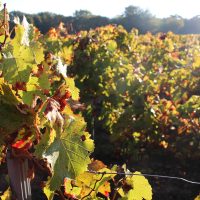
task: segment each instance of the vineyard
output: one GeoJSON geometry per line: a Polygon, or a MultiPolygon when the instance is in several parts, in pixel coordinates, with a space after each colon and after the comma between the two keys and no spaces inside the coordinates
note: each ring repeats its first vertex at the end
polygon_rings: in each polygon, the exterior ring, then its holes
{"type": "Polygon", "coordinates": [[[199,185],[193,185],[143,176],[143,173],[183,177],[195,181],[200,181],[199,166],[200,148],[200,35],[176,35],[171,32],[165,33],[139,35],[135,28],[129,33],[121,26],[110,25],[93,30],[80,32],[74,35],[68,34],[62,22],[58,28],[51,28],[46,35],[42,35],[39,30],[27,22],[25,16],[21,22],[16,16],[14,29],[9,30],[9,16],[5,4],[0,13],[0,144],[0,195],[2,200],[17,199],[49,200],[80,199],[136,200],[167,199],[197,199],[200,191],[199,185]]]}

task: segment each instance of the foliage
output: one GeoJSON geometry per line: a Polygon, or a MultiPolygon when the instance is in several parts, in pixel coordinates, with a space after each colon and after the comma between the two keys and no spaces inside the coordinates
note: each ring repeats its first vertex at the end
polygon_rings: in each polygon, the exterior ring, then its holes
{"type": "Polygon", "coordinates": [[[152,199],[152,189],[147,180],[142,176],[140,176],[140,173],[136,172],[132,175],[126,175],[126,174],[131,172],[126,169],[120,169],[115,166],[110,170],[102,162],[97,160],[93,160],[93,162],[89,165],[89,169],[98,173],[94,174],[86,172],[77,177],[75,181],[66,178],[64,186],[65,188],[65,194],[70,197],[81,199],[99,199],[96,195],[101,194],[104,198],[130,200],[141,200],[143,199],[148,200],[152,199]],[[125,177],[120,177],[116,175],[118,171],[125,172],[125,177]],[[111,191],[113,183],[116,189],[111,191]],[[116,173],[116,174],[108,174],[110,173],[116,173]]]}
{"type": "Polygon", "coordinates": [[[89,129],[93,133],[96,140],[96,147],[95,154],[108,162],[112,159],[120,163],[127,161],[134,164],[135,159],[141,155],[148,157],[151,153],[149,150],[165,150],[172,153],[174,157],[179,159],[183,162],[189,159],[199,159],[199,89],[199,75],[200,35],[177,35],[171,32],[165,34],[161,33],[154,35],[150,33],[143,35],[138,35],[138,31],[134,29],[129,33],[122,27],[109,25],[109,26],[97,28],[94,30],[80,32],[75,35],[67,35],[64,37],[58,33],[54,39],[49,33],[46,45],[54,54],[57,50],[51,47],[58,45],[60,49],[64,49],[71,52],[67,56],[62,53],[64,50],[58,53],[63,59],[68,61],[68,76],[75,77],[76,84],[80,89],[80,98],[87,108],[82,112],[88,124],[89,129]],[[105,133],[107,138],[104,141],[105,133]]]}
{"type": "Polygon", "coordinates": [[[74,16],[78,18],[83,17],[91,17],[92,15],[92,13],[90,11],[86,10],[78,10],[80,11],[75,11],[74,16]]]}
{"type": "MultiPolygon", "coordinates": [[[[56,41],[52,41],[51,37],[48,39],[47,46],[53,46],[60,41],[60,48],[73,49],[70,54],[72,59],[69,63],[68,72],[69,76],[75,76],[76,82],[80,90],[81,99],[86,104],[86,110],[84,114],[91,129],[92,127],[96,130],[96,134],[100,134],[99,127],[105,132],[112,134],[111,141],[117,144],[114,151],[120,153],[120,155],[129,155],[140,146],[149,145],[153,144],[170,150],[180,157],[184,157],[199,156],[198,151],[193,151],[199,148],[198,142],[199,134],[199,75],[199,35],[176,35],[172,33],[153,35],[149,33],[145,35],[138,35],[136,29],[129,33],[120,26],[110,26],[95,29],[88,32],[82,31],[76,35],[72,35],[62,38],[57,37],[56,41]],[[184,150],[180,147],[184,145],[184,150]]],[[[65,60],[65,56],[60,55],[65,60]]]]}
{"type": "Polygon", "coordinates": [[[0,64],[0,125],[1,163],[5,164],[5,153],[7,148],[11,148],[14,156],[29,160],[29,174],[34,184],[42,190],[43,195],[51,199],[58,194],[62,197],[74,199],[110,199],[152,199],[152,190],[147,180],[137,172],[131,176],[125,166],[114,166],[109,168],[100,161],[90,159],[90,155],[94,150],[94,144],[88,132],[93,132],[97,138],[97,144],[102,147],[96,150],[103,156],[110,154],[116,155],[120,162],[126,157],[130,161],[142,151],[148,151],[149,146],[158,147],[172,151],[175,157],[184,158],[199,158],[199,129],[200,125],[199,110],[200,103],[199,92],[200,80],[199,76],[200,66],[200,35],[177,35],[171,32],[164,33],[139,35],[135,28],[129,33],[121,26],[110,25],[87,31],[81,31],[74,35],[69,35],[66,28],[62,22],[58,28],[51,28],[46,35],[41,35],[38,29],[28,23],[24,17],[22,24],[17,18],[13,36],[9,36],[8,16],[5,8],[1,12],[0,45],[1,49],[0,64]],[[106,132],[109,136],[109,140],[105,143],[100,142],[106,132]],[[124,172],[125,176],[116,175],[117,172],[124,172]],[[84,117],[88,123],[87,129],[84,117]],[[84,104],[79,103],[80,98],[84,104]]]}
{"type": "Polygon", "coordinates": [[[52,175],[50,179],[50,187],[53,191],[58,190],[65,177],[74,178],[87,169],[87,166],[90,161],[89,155],[93,151],[94,145],[89,134],[85,131],[86,125],[82,116],[74,114],[68,101],[78,100],[78,90],[74,84],[74,80],[66,77],[62,69],[66,67],[55,57],[52,61],[52,63],[48,62],[48,57],[44,55],[44,49],[39,41],[41,37],[40,33],[24,19],[22,24],[17,24],[15,28],[15,38],[7,38],[1,51],[1,61],[0,68],[1,72],[0,87],[0,112],[1,144],[5,147],[12,145],[13,151],[23,157],[28,156],[30,163],[34,160],[33,154],[29,150],[34,151],[38,159],[46,159],[51,165],[51,171],[52,175]]]}
{"type": "MultiPolygon", "coordinates": [[[[64,34],[65,30],[61,23],[58,29],[51,29],[48,34],[44,36],[32,25],[28,23],[25,16],[21,24],[19,19],[15,18],[15,25],[13,38],[9,34],[8,19],[7,12],[5,8],[1,12],[1,26],[0,30],[2,38],[1,44],[0,71],[0,126],[1,162],[2,167],[6,161],[6,152],[9,148],[12,157],[8,159],[15,158],[24,163],[24,159],[28,161],[27,177],[22,177],[32,179],[32,190],[35,191],[39,188],[39,192],[33,192],[34,198],[41,199],[45,198],[52,199],[54,195],[60,194],[60,198],[68,198],[75,199],[79,198],[100,199],[97,195],[101,194],[108,199],[112,189],[109,182],[114,180],[115,175],[106,175],[104,172],[116,171],[115,167],[108,169],[101,161],[93,161],[91,164],[90,155],[94,149],[94,143],[86,129],[86,123],[79,111],[85,106],[79,103],[79,90],[75,85],[74,79],[67,76],[67,65],[72,63],[74,52],[74,47],[68,45],[71,38],[63,38],[62,43],[58,37],[64,34]],[[95,171],[103,170],[103,174],[101,180],[99,180],[99,175],[87,172],[88,168],[95,171]],[[69,180],[73,180],[76,184],[69,183],[69,180]],[[63,184],[65,189],[62,192],[63,184]]],[[[132,191],[136,193],[140,193],[138,198],[143,197],[150,200],[152,196],[151,188],[147,181],[143,176],[139,181],[133,177],[127,176],[125,183],[130,185],[130,194],[126,194],[127,190],[120,194],[124,198],[132,199],[132,191]],[[145,184],[144,196],[141,192],[139,187],[141,183],[145,184]]],[[[114,52],[118,44],[114,41],[108,41],[108,52],[114,52]]],[[[9,199],[10,191],[8,188],[1,197],[3,199],[9,199]]],[[[13,195],[15,188],[11,187],[11,192],[13,195]]],[[[124,184],[122,184],[121,189],[123,191],[124,184]]]]}

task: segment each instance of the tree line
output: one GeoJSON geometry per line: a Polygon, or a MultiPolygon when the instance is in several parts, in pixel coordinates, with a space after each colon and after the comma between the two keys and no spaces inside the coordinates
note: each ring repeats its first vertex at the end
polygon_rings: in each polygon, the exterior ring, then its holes
{"type": "MultiPolygon", "coordinates": [[[[73,16],[66,16],[54,14],[55,13],[46,12],[35,14],[27,14],[17,11],[11,12],[11,19],[17,16],[21,18],[25,15],[30,23],[34,24],[42,33],[46,33],[51,27],[57,27],[61,21],[64,23],[69,33],[76,33],[82,30],[88,30],[93,29],[97,27],[104,26],[110,24],[122,25],[127,31],[129,31],[134,28],[138,29],[140,34],[143,34],[147,32],[157,33],[158,32],[166,32],[171,31],[177,34],[200,34],[200,16],[198,15],[192,18],[188,19],[182,17],[178,15],[172,15],[166,18],[158,18],[148,11],[135,6],[127,6],[123,14],[112,18],[105,17],[96,15],[87,10],[79,10],[75,11],[73,16]]],[[[13,21],[10,25],[12,26],[13,21]]]]}

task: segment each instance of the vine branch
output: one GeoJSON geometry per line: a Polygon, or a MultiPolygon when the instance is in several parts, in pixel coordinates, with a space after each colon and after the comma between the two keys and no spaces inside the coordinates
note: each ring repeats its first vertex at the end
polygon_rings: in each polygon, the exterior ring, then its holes
{"type": "Polygon", "coordinates": [[[91,193],[95,190],[96,186],[97,183],[102,180],[102,179],[106,173],[105,172],[102,172],[101,176],[102,175],[100,179],[98,180],[96,180],[96,181],[93,188],[92,188],[90,192],[81,199],[82,200],[89,196],[90,196],[91,193]]]}

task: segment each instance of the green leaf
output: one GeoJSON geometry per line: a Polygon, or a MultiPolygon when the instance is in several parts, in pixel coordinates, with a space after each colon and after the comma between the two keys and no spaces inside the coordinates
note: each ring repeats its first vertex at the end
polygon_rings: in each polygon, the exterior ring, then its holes
{"type": "Polygon", "coordinates": [[[18,92],[22,99],[24,104],[26,104],[30,106],[31,106],[35,97],[38,96],[44,101],[45,101],[46,97],[47,96],[43,95],[41,91],[37,90],[35,91],[20,91],[18,92]]]}
{"type": "Polygon", "coordinates": [[[15,28],[15,36],[13,40],[12,41],[13,46],[16,46],[14,45],[18,46],[22,45],[22,41],[25,30],[23,26],[21,25],[17,25],[15,28]]]}
{"type": "MultiPolygon", "coordinates": [[[[43,91],[41,91],[39,86],[40,82],[38,77],[30,77],[27,83],[26,84],[26,91],[18,91],[18,92],[21,97],[23,101],[23,103],[24,103],[30,106],[32,104],[33,100],[36,96],[40,96],[41,99],[44,100],[46,99],[46,96],[41,92],[43,91]]],[[[47,84],[49,83],[44,83],[47,84]]],[[[46,81],[48,81],[47,79],[46,81]]]]}
{"type": "Polygon", "coordinates": [[[46,131],[45,132],[42,136],[42,137],[40,141],[38,145],[37,143],[36,149],[34,153],[37,157],[42,158],[43,153],[44,153],[49,146],[54,142],[56,135],[56,134],[55,130],[51,128],[51,127],[47,125],[46,127],[46,131]]]}
{"type": "Polygon", "coordinates": [[[30,78],[26,85],[26,90],[29,91],[33,91],[37,90],[38,86],[38,78],[36,77],[30,77],[30,78]]]}
{"type": "Polygon", "coordinates": [[[3,51],[3,57],[2,62],[0,66],[0,70],[2,70],[5,80],[9,82],[10,83],[14,83],[18,81],[21,82],[27,82],[29,79],[31,71],[35,66],[36,65],[42,62],[44,58],[43,48],[41,47],[40,43],[33,40],[34,38],[33,27],[25,22],[26,25],[20,25],[16,26],[15,31],[15,37],[11,41],[9,44],[7,44],[3,51]]]}
{"type": "Polygon", "coordinates": [[[34,55],[34,57],[36,64],[40,64],[44,59],[44,50],[42,46],[39,42],[32,42],[30,46],[34,55]]]}
{"type": "Polygon", "coordinates": [[[28,63],[24,62],[23,58],[21,59],[16,59],[13,57],[6,57],[8,58],[4,58],[2,63],[0,65],[0,69],[2,70],[5,80],[9,82],[10,83],[14,83],[18,81],[21,82],[27,82],[29,78],[31,70],[31,63],[28,63]]]}
{"type": "Polygon", "coordinates": [[[46,195],[48,200],[52,200],[54,196],[54,191],[51,191],[49,187],[49,185],[45,186],[43,190],[45,194],[46,195]]]}
{"type": "Polygon", "coordinates": [[[15,95],[13,90],[12,90],[10,85],[6,84],[5,84],[3,79],[0,79],[0,100],[4,102],[5,103],[15,105],[15,106],[19,104],[20,102],[21,104],[21,102],[17,96],[15,95]]]}
{"type": "MultiPolygon", "coordinates": [[[[143,200],[143,199],[147,200],[151,200],[152,198],[152,189],[147,179],[143,176],[138,175],[140,176],[135,175],[134,177],[134,175],[132,176],[127,177],[126,182],[134,188],[129,191],[127,196],[128,200],[143,200]]],[[[140,172],[136,172],[133,174],[140,174],[140,172]]]]}
{"type": "Polygon", "coordinates": [[[50,85],[49,78],[48,74],[44,73],[43,72],[39,78],[39,84],[42,89],[46,89],[49,90],[50,89],[50,85]]]}
{"type": "Polygon", "coordinates": [[[83,172],[87,170],[87,166],[90,162],[89,154],[93,151],[94,147],[93,141],[89,138],[90,136],[85,130],[85,123],[81,116],[77,116],[73,119],[68,118],[67,123],[61,134],[58,132],[56,137],[52,144],[49,146],[44,147],[43,157],[47,158],[48,162],[51,163],[53,170],[53,176],[50,183],[50,189],[53,190],[58,189],[60,185],[63,181],[66,176],[73,179],[83,172]]]}
{"type": "Polygon", "coordinates": [[[67,88],[68,86],[70,93],[71,91],[72,99],[75,100],[79,100],[79,90],[75,85],[74,79],[72,78],[65,77],[67,78],[65,78],[66,84],[67,88]]]}
{"type": "Polygon", "coordinates": [[[20,109],[20,104],[22,104],[22,102],[15,96],[14,92],[11,88],[11,86],[2,82],[2,79],[0,79],[0,128],[1,132],[0,139],[2,141],[4,140],[6,136],[15,132],[22,128],[24,126],[28,126],[33,127],[34,119],[34,115],[27,109],[20,109]]]}
{"type": "Polygon", "coordinates": [[[107,49],[111,52],[112,52],[116,50],[117,49],[117,45],[116,41],[112,40],[110,40],[109,42],[108,40],[107,49]]]}

